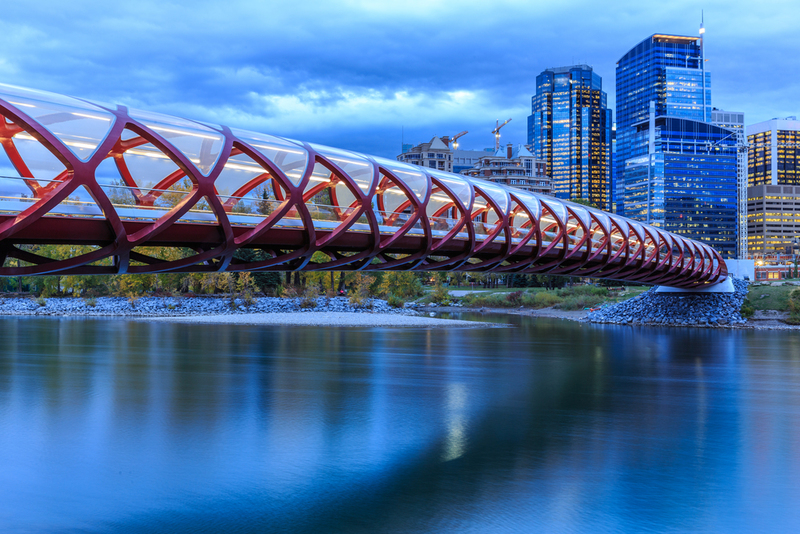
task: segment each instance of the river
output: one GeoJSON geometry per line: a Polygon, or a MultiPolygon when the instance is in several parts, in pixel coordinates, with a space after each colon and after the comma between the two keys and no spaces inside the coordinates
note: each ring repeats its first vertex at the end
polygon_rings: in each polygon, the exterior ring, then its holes
{"type": "Polygon", "coordinates": [[[513,323],[511,328],[462,329],[324,328],[169,324],[125,320],[0,318],[0,532],[214,532],[359,533],[800,532],[800,339],[795,332],[641,328],[573,323],[567,320],[496,316],[492,320],[513,323]]]}

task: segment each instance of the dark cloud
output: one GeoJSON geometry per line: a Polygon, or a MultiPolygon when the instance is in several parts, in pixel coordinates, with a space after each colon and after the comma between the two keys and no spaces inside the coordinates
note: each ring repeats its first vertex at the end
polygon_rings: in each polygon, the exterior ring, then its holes
{"type": "MultiPolygon", "coordinates": [[[[631,47],[655,31],[696,35],[701,13],[693,2],[648,3],[625,0],[617,2],[394,2],[193,2],[184,4],[149,1],[120,3],[79,0],[68,4],[42,1],[6,5],[0,26],[5,42],[0,54],[0,81],[227,123],[390,156],[397,152],[403,127],[407,143],[469,129],[463,145],[482,148],[491,144],[494,119],[515,119],[503,130],[504,140],[523,142],[535,76],[544,68],[581,62],[591,64],[602,77],[613,108],[615,62],[631,47]]],[[[763,5],[715,0],[704,5],[714,105],[747,112],[749,123],[795,113],[797,18],[793,3],[778,1],[763,5]]]]}

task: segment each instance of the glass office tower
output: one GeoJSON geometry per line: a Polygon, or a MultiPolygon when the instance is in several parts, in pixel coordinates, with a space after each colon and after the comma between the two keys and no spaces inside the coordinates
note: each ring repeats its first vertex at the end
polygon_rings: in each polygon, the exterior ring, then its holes
{"type": "Polygon", "coordinates": [[[747,140],[749,148],[748,155],[747,222],[748,251],[754,258],[782,254],[796,255],[800,250],[800,168],[800,122],[793,116],[782,119],[775,119],[751,125],[746,128],[747,140]]]}
{"type": "Polygon", "coordinates": [[[655,34],[635,46],[618,61],[616,70],[617,116],[616,176],[618,183],[617,213],[711,244],[725,257],[735,257],[737,232],[737,135],[731,130],[711,124],[710,73],[705,72],[702,39],[695,37],[655,34]]]}
{"type": "Polygon", "coordinates": [[[532,113],[528,118],[528,141],[535,156],[546,161],[546,171],[552,178],[553,193],[557,198],[571,199],[580,198],[587,199],[599,208],[611,210],[612,120],[612,111],[607,108],[607,95],[602,89],[602,79],[588,65],[578,65],[544,70],[536,79],[536,94],[532,98],[532,113]]]}

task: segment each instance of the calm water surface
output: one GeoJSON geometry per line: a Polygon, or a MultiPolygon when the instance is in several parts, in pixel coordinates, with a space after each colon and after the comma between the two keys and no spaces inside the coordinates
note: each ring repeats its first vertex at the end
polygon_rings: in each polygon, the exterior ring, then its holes
{"type": "Polygon", "coordinates": [[[114,320],[2,319],[0,328],[0,532],[228,532],[347,533],[660,532],[800,532],[800,339],[796,333],[657,329],[584,325],[560,320],[512,318],[515,328],[463,329],[316,328],[162,324],[114,320]]]}

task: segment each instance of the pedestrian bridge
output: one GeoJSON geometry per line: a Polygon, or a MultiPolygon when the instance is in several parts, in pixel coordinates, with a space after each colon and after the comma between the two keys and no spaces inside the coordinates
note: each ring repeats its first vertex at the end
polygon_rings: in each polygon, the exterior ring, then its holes
{"type": "Polygon", "coordinates": [[[476,179],[300,141],[0,84],[0,276],[274,270],[367,270],[478,271],[557,274],[631,281],[683,288],[704,287],[727,279],[726,263],[711,246],[634,221],[585,206],[476,179]],[[260,248],[259,262],[243,262],[236,251],[260,248]]]}

